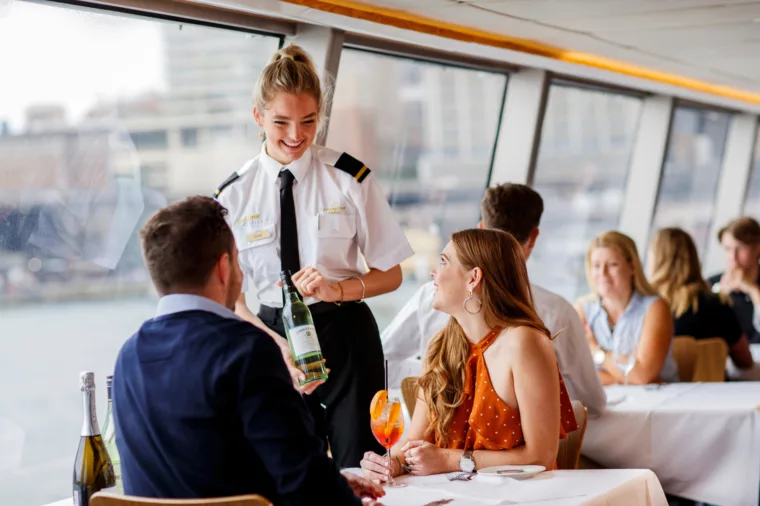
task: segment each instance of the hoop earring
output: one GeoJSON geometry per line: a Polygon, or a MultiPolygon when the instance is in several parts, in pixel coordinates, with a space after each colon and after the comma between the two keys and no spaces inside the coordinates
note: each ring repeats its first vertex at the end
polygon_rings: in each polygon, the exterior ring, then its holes
{"type": "Polygon", "coordinates": [[[479,313],[482,309],[482,301],[478,297],[473,295],[472,290],[469,291],[469,296],[464,300],[463,305],[463,309],[468,313],[473,315],[479,313]],[[473,312],[468,309],[467,304],[471,299],[477,302],[478,306],[477,310],[473,312]]]}

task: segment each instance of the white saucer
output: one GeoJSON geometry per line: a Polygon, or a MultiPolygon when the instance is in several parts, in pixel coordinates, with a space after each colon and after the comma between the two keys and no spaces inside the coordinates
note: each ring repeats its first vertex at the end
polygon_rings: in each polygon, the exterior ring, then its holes
{"type": "Polygon", "coordinates": [[[531,465],[503,465],[485,468],[477,471],[478,475],[488,476],[505,477],[516,479],[526,479],[536,475],[546,470],[545,466],[531,465]]]}

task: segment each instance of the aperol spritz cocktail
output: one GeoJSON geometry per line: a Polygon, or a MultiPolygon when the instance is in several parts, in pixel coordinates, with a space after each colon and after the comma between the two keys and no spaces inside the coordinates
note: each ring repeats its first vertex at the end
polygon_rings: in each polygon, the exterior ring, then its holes
{"type": "MultiPolygon", "coordinates": [[[[389,398],[386,390],[378,391],[373,399],[370,407],[371,423],[371,429],[376,439],[386,450],[386,463],[388,468],[392,470],[391,461],[391,454],[390,450],[400,439],[404,430],[404,417],[402,411],[400,400],[394,397],[389,398]]],[[[395,482],[392,476],[390,476],[386,486],[393,487],[402,487],[407,485],[401,483],[395,482]]]]}

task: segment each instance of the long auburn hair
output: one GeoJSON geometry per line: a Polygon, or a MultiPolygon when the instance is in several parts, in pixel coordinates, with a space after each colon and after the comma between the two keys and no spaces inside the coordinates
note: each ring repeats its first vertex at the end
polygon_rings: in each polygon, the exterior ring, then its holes
{"type": "Polygon", "coordinates": [[[593,281],[591,259],[594,250],[600,248],[613,248],[619,251],[630,265],[633,272],[632,287],[634,291],[644,295],[648,295],[653,296],[658,294],[648,281],[644,272],[637,250],[635,242],[628,236],[622,233],[615,231],[608,231],[592,239],[586,254],[586,271],[587,281],[592,293],[583,298],[587,300],[599,299],[599,294],[593,281]]]}
{"type": "Polygon", "coordinates": [[[702,276],[700,263],[696,247],[690,235],[680,228],[663,228],[657,232],[652,242],[652,265],[651,283],[665,301],[669,304],[671,311],[675,317],[680,317],[691,308],[696,312],[700,294],[711,294],[710,287],[702,276]]]}
{"type": "MultiPolygon", "coordinates": [[[[503,327],[526,326],[537,330],[550,338],[550,334],[535,310],[522,248],[515,238],[506,232],[490,229],[468,229],[453,234],[452,240],[459,261],[464,269],[469,270],[478,267],[483,271],[480,285],[483,316],[488,327],[503,327]]],[[[463,402],[466,365],[469,353],[469,342],[456,318],[450,317],[446,327],[432,338],[427,348],[419,384],[430,410],[430,422],[425,435],[434,433],[439,440],[447,441],[447,429],[453,418],[455,411],[463,402]]]]}

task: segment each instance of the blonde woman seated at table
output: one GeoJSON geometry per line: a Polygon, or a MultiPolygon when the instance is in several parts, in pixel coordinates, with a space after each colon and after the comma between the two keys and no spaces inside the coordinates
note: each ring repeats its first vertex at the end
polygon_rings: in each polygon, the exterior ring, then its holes
{"type": "Polygon", "coordinates": [[[386,467],[384,457],[368,451],[360,464],[366,476],[380,481],[407,471],[414,475],[429,475],[461,470],[469,472],[490,466],[510,464],[538,464],[550,469],[555,466],[559,439],[577,428],[571,404],[558,368],[549,333],[535,312],[522,248],[510,234],[496,230],[472,229],[455,233],[442,253],[439,268],[433,272],[435,289],[433,308],[451,315],[447,324],[428,344],[419,383],[420,390],[410,426],[403,440],[392,453],[391,468],[386,467]]]}
{"type": "Polygon", "coordinates": [[[652,285],[669,305],[674,318],[674,335],[690,336],[696,339],[723,338],[728,345],[731,358],[737,368],[745,369],[753,367],[753,359],[746,334],[744,334],[737,318],[730,306],[730,299],[726,295],[713,294],[708,284],[702,276],[702,271],[696,247],[690,235],[680,228],[662,228],[656,235],[651,244],[647,264],[647,269],[652,285]]]}
{"type": "Polygon", "coordinates": [[[615,362],[615,352],[633,355],[636,361],[626,378],[629,384],[645,384],[663,382],[675,382],[679,380],[677,366],[672,356],[673,320],[670,309],[648,282],[642,268],[635,244],[630,237],[615,231],[608,231],[593,239],[587,252],[586,261],[587,280],[592,292],[574,305],[587,329],[587,338],[603,385],[622,383],[626,380],[624,373],[615,362]]]}

